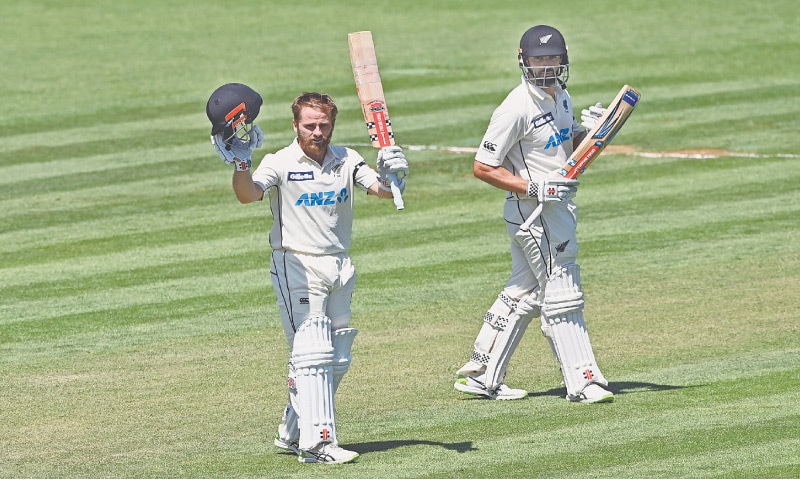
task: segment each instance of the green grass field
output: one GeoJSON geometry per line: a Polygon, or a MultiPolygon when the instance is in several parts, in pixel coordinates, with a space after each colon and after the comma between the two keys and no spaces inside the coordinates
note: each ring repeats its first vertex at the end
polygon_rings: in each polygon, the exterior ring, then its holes
{"type": "Polygon", "coordinates": [[[475,0],[428,2],[418,0],[315,2],[174,0],[4,1],[0,18],[2,108],[0,112],[0,478],[800,478],[800,192],[800,36],[797,1],[598,0],[555,3],[475,0]],[[239,205],[230,189],[230,172],[209,146],[204,106],[210,93],[223,82],[245,82],[260,91],[266,101],[258,122],[266,132],[265,154],[292,141],[289,103],[302,90],[330,92],[340,106],[335,139],[375,159],[366,141],[348,58],[347,32],[372,29],[397,139],[406,147],[412,170],[403,213],[390,202],[359,196],[352,255],[359,272],[353,323],[359,330],[352,368],[337,397],[339,441],[362,455],[355,465],[304,465],[272,446],[285,394],[286,346],[269,277],[267,234],[271,221],[266,205],[239,205]],[[580,238],[587,320],[598,359],[617,396],[613,405],[576,405],[564,401],[558,368],[543,337],[531,328],[512,361],[507,383],[532,391],[529,398],[509,403],[470,399],[453,390],[454,371],[466,360],[483,315],[506,280],[510,263],[502,213],[503,194],[471,177],[472,154],[445,151],[445,147],[476,148],[493,109],[520,80],[515,51],[522,32],[536,23],[550,23],[564,32],[570,47],[572,97],[577,108],[611,99],[625,82],[642,90],[643,100],[614,143],[632,153],[605,153],[582,178],[580,238]]]}

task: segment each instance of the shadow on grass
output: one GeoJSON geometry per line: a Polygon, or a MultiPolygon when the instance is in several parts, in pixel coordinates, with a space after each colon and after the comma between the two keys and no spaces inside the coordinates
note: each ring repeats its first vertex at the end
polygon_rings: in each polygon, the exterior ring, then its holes
{"type": "MultiPolygon", "coordinates": [[[[472,446],[472,442],[446,443],[423,440],[394,440],[392,441],[368,442],[349,444],[341,444],[342,447],[355,451],[361,454],[386,451],[405,446],[418,445],[429,445],[455,451],[459,453],[465,453],[479,450],[472,446]]],[[[296,456],[296,454],[287,450],[279,452],[281,454],[296,456]]]]}
{"type": "MultiPolygon", "coordinates": [[[[644,382],[611,382],[608,389],[616,395],[623,395],[635,393],[665,391],[682,389],[689,387],[685,386],[668,385],[644,382]]],[[[554,396],[563,397],[566,393],[563,386],[556,388],[541,392],[530,392],[527,397],[539,397],[554,396]]]]}
{"type": "Polygon", "coordinates": [[[385,451],[405,446],[418,445],[427,445],[441,447],[448,450],[452,450],[461,453],[466,453],[472,451],[477,451],[478,449],[473,447],[471,442],[447,443],[423,440],[394,440],[390,441],[369,442],[350,444],[345,447],[351,449],[361,454],[385,451]]]}
{"type": "MultiPolygon", "coordinates": [[[[611,382],[609,389],[616,395],[623,395],[636,393],[675,390],[691,387],[689,386],[681,386],[651,383],[645,382],[611,382]]],[[[540,392],[528,392],[528,398],[539,397],[550,397],[550,396],[563,398],[566,393],[565,389],[563,386],[540,392]]],[[[462,398],[466,401],[472,401],[489,400],[487,397],[473,395],[462,398]]]]}
{"type": "Polygon", "coordinates": [[[645,382],[611,382],[610,387],[611,391],[616,394],[624,394],[644,392],[664,391],[684,389],[691,387],[687,385],[674,385],[660,384],[645,382]]]}

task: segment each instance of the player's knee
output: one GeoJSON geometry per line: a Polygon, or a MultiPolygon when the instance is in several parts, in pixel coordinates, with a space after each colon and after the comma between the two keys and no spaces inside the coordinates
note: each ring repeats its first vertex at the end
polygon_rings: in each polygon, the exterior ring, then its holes
{"type": "Polygon", "coordinates": [[[574,263],[570,263],[560,266],[554,269],[550,276],[545,290],[543,311],[544,315],[547,319],[552,319],[569,313],[582,311],[584,304],[584,297],[581,286],[580,275],[580,267],[574,263]]]}
{"type": "Polygon", "coordinates": [[[331,320],[325,316],[315,316],[307,319],[298,327],[294,337],[291,356],[292,362],[296,368],[314,367],[328,365],[332,364],[334,356],[334,348],[332,343],[331,320]]]}
{"type": "Polygon", "coordinates": [[[512,311],[517,307],[517,301],[503,291],[498,296],[485,315],[484,322],[489,325],[498,330],[503,330],[507,327],[509,318],[512,311]]]}

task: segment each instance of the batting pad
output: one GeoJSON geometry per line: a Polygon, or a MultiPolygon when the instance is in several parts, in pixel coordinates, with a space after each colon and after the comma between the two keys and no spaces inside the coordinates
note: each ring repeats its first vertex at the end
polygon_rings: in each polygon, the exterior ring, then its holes
{"type": "Polygon", "coordinates": [[[280,439],[288,443],[298,441],[300,434],[298,422],[299,418],[291,403],[288,403],[285,407],[281,423],[279,426],[278,431],[280,439]]]}
{"type": "Polygon", "coordinates": [[[542,332],[547,338],[561,368],[568,395],[578,396],[591,382],[606,386],[608,382],[601,373],[597,365],[583,316],[583,295],[580,284],[580,267],[575,264],[570,264],[556,270],[550,278],[545,291],[545,304],[542,309],[542,332]]]}
{"type": "Polygon", "coordinates": [[[299,445],[300,450],[308,450],[325,441],[336,443],[333,378],[333,368],[334,350],[331,337],[331,320],[324,316],[310,318],[303,322],[296,331],[293,344],[292,361],[295,372],[295,384],[297,391],[297,413],[299,417],[300,436],[299,445]]]}
{"type": "Polygon", "coordinates": [[[517,302],[502,291],[484,316],[484,321],[474,343],[474,349],[469,361],[457,371],[457,375],[476,375],[485,370],[486,365],[489,363],[492,349],[500,332],[506,329],[509,323],[508,319],[517,302]]]}
{"type": "Polygon", "coordinates": [[[518,345],[533,317],[539,314],[540,310],[534,295],[529,295],[519,301],[508,319],[508,325],[498,333],[493,347],[489,357],[489,361],[486,368],[485,383],[487,389],[492,391],[499,387],[503,382],[510,359],[518,345]]]}
{"type": "Polygon", "coordinates": [[[342,379],[349,369],[352,361],[351,351],[354,340],[359,330],[352,328],[344,328],[333,332],[332,340],[333,350],[333,389],[335,394],[342,379]]]}

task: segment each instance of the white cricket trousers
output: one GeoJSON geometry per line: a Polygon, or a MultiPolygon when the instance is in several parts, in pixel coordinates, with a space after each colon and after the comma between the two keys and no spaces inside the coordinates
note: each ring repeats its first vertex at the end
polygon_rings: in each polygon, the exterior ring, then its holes
{"type": "Polygon", "coordinates": [[[540,277],[547,278],[555,267],[575,262],[578,254],[578,242],[576,234],[577,220],[577,206],[572,202],[550,202],[545,204],[541,214],[533,224],[528,235],[520,235],[519,227],[533,211],[538,203],[534,200],[526,200],[518,201],[508,200],[504,207],[504,216],[511,245],[512,268],[510,277],[504,289],[507,295],[516,300],[539,289],[540,277]]]}
{"type": "Polygon", "coordinates": [[[351,303],[356,281],[355,269],[347,252],[325,255],[313,255],[283,250],[272,250],[270,272],[282,320],[282,324],[291,349],[295,333],[302,322],[311,317],[324,315],[330,318],[332,331],[348,327],[351,317],[351,303]]]}

